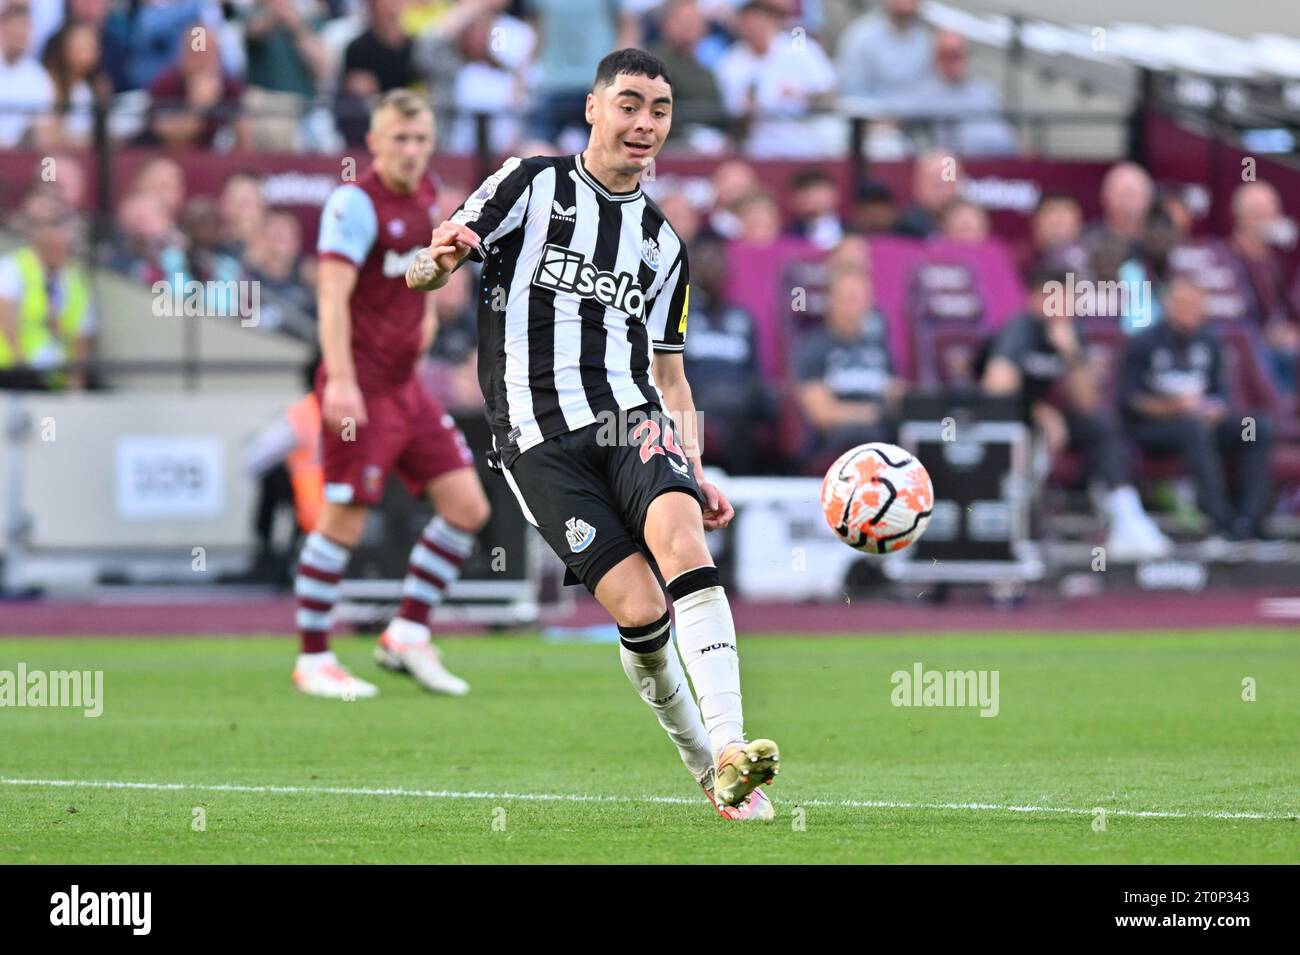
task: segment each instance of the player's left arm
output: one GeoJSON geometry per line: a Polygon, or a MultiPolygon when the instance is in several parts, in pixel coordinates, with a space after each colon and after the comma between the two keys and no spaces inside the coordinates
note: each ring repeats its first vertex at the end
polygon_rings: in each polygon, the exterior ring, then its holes
{"type": "Polygon", "coordinates": [[[664,398],[666,411],[678,426],[680,447],[693,468],[696,479],[705,497],[704,524],[706,531],[726,527],[734,515],[734,509],[720,490],[705,479],[701,459],[701,431],[689,384],[684,371],[684,351],[689,312],[689,268],[686,248],[681,246],[663,283],[647,306],[646,323],[654,354],[651,374],[664,398]]]}
{"type": "Polygon", "coordinates": [[[660,351],[654,354],[652,372],[656,384],[663,395],[666,412],[677,425],[677,442],[693,468],[694,474],[706,501],[703,517],[705,529],[710,531],[726,527],[734,515],[734,509],[721,490],[705,478],[702,464],[701,433],[690,387],[684,371],[684,360],[682,352],[660,351]]]}

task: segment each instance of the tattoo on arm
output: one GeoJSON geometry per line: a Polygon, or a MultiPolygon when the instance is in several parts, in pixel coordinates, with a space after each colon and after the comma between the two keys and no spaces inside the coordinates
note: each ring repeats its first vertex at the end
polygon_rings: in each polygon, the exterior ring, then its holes
{"type": "Polygon", "coordinates": [[[430,249],[425,248],[416,255],[409,266],[406,275],[408,288],[420,290],[426,290],[436,287],[433,283],[439,275],[439,270],[430,249]]]}

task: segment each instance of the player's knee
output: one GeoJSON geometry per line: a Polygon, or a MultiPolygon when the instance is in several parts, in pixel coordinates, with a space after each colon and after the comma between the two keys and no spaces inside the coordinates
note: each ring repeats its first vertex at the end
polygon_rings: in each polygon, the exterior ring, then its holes
{"type": "Polygon", "coordinates": [[[323,509],[315,530],[339,545],[353,549],[359,542],[363,532],[368,509],[359,505],[327,505],[323,509]]]}
{"type": "Polygon", "coordinates": [[[620,603],[620,612],[616,617],[618,623],[625,627],[646,627],[661,619],[666,612],[666,603],[661,599],[656,601],[651,599],[639,598],[630,598],[620,603]]]}
{"type": "Polygon", "coordinates": [[[665,573],[675,574],[689,569],[713,563],[706,543],[692,527],[677,526],[668,531],[655,555],[656,560],[661,566],[665,573]]]}
{"type": "Polygon", "coordinates": [[[617,623],[624,627],[645,627],[661,619],[666,612],[667,608],[662,592],[651,577],[650,582],[653,586],[625,588],[618,593],[613,606],[609,608],[617,623]]]}
{"type": "Polygon", "coordinates": [[[491,507],[486,497],[480,494],[469,499],[457,513],[454,522],[463,529],[471,533],[477,533],[487,524],[491,517],[491,507]]]}

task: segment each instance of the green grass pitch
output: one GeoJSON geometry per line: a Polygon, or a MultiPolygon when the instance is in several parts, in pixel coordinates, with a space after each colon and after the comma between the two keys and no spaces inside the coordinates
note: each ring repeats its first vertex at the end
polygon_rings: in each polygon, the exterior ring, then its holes
{"type": "Polygon", "coordinates": [[[340,658],[382,688],[378,699],[349,703],[303,698],[289,684],[295,645],[288,639],[0,639],[0,669],[103,669],[105,710],[96,720],[67,709],[0,708],[0,862],[502,862],[964,862],[1201,863],[1300,862],[1300,645],[1293,633],[1240,631],[1188,634],[743,637],[741,643],[747,731],[780,742],[784,769],[769,791],[779,811],[775,823],[739,825],[718,818],[684,770],[671,745],[621,673],[615,646],[552,645],[530,637],[444,640],[447,663],[474,685],[466,699],[435,698],[369,663],[369,640],[336,637],[340,658]],[[919,661],[928,669],[998,670],[1001,712],[982,719],[975,709],[894,707],[890,675],[919,661]],[[1243,701],[1243,679],[1254,680],[1256,701],[1243,701]]]}

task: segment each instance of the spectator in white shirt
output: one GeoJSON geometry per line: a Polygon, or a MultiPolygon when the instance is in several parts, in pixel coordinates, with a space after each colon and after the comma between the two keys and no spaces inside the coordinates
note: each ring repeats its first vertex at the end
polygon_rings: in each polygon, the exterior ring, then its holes
{"type": "Polygon", "coordinates": [[[49,39],[65,22],[65,3],[61,0],[26,0],[31,9],[30,17],[32,22],[31,35],[26,51],[33,58],[39,59],[49,39]]]}
{"type": "Polygon", "coordinates": [[[834,104],[835,71],[827,55],[813,39],[802,33],[795,37],[781,29],[783,11],[762,0],[751,0],[742,6],[735,25],[739,38],[717,64],[716,74],[727,112],[747,128],[746,149],[755,158],[824,156],[842,151],[846,139],[847,125],[838,117],[814,114],[834,104]]]}
{"type": "Polygon", "coordinates": [[[916,87],[914,95],[906,98],[905,111],[934,121],[930,129],[932,146],[953,151],[962,156],[991,155],[1013,155],[1018,149],[1015,132],[1001,114],[1002,102],[999,93],[986,82],[969,76],[969,53],[965,36],[951,31],[940,31],[934,38],[936,76],[916,87]]]}
{"type": "Polygon", "coordinates": [[[527,102],[526,71],[537,44],[537,34],[528,23],[504,13],[505,0],[464,0],[431,28],[415,46],[415,63],[428,80],[437,122],[439,148],[454,152],[472,153],[477,144],[477,113],[488,116],[489,149],[502,152],[516,149],[523,132],[522,115],[527,102]]]}
{"type": "Polygon", "coordinates": [[[836,62],[841,96],[847,98],[867,98],[888,106],[911,96],[919,86],[933,79],[933,56],[930,32],[918,15],[919,0],[884,0],[882,6],[850,24],[839,43],[836,62]]]}
{"type": "Polygon", "coordinates": [[[40,147],[48,143],[55,97],[54,86],[46,70],[26,52],[32,35],[31,9],[26,0],[4,0],[0,10],[0,147],[9,148],[24,144],[30,135],[32,145],[40,147]]]}

